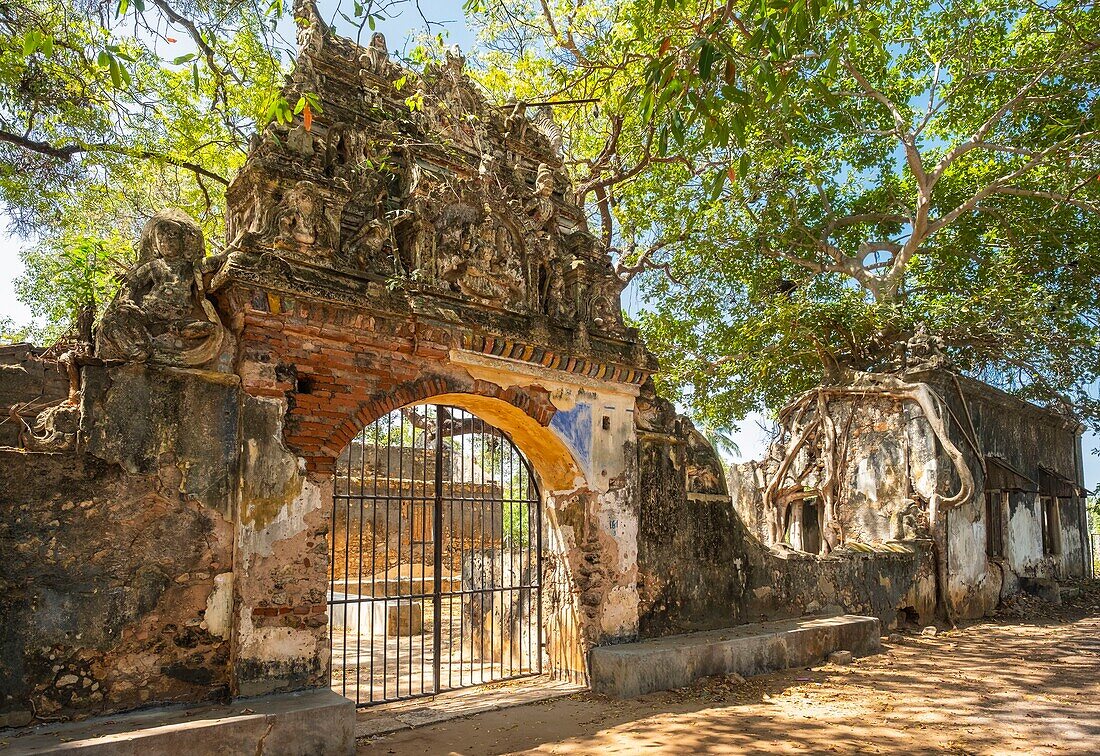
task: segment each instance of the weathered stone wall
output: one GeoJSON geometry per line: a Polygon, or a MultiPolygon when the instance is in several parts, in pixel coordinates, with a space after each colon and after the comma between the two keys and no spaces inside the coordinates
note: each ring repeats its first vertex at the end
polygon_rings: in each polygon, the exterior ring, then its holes
{"type": "Polygon", "coordinates": [[[13,408],[21,412],[24,419],[29,425],[43,407],[62,401],[69,395],[69,380],[65,368],[56,361],[43,355],[44,350],[28,344],[0,345],[0,423],[0,446],[19,447],[21,424],[8,413],[13,408]]]}
{"type": "Polygon", "coordinates": [[[87,368],[84,398],[84,427],[81,452],[45,453],[0,449],[5,484],[0,492],[0,539],[4,556],[0,613],[5,616],[0,664],[0,720],[12,725],[39,719],[81,717],[157,703],[222,698],[231,693],[231,591],[237,388],[229,380],[187,372],[130,367],[113,370],[87,368]]]}
{"type": "MultiPolygon", "coordinates": [[[[1000,597],[1019,589],[1020,578],[1051,578],[1085,574],[1079,513],[1082,503],[1080,497],[1062,504],[1062,552],[1059,556],[1044,555],[1039,494],[1045,470],[1066,481],[1066,486],[1082,485],[1080,462],[1080,426],[1074,421],[1042,409],[976,381],[939,372],[921,376],[942,396],[953,414],[952,437],[967,457],[976,484],[973,498],[947,514],[949,580],[947,593],[957,616],[976,617],[992,611],[1000,597]],[[1008,511],[1003,520],[1004,557],[992,561],[987,557],[985,500],[986,476],[976,450],[1018,472],[1021,490],[1011,491],[1008,511]],[[972,421],[974,444],[965,439],[972,421]]],[[[957,479],[949,462],[942,458],[938,461],[944,486],[955,487],[957,479]]]]}
{"type": "MultiPolygon", "coordinates": [[[[645,393],[639,401],[639,453],[640,487],[639,560],[640,636],[651,637],[831,611],[862,613],[878,617],[886,628],[894,626],[900,616],[932,620],[936,603],[935,583],[929,544],[919,541],[859,550],[841,549],[826,557],[766,548],[756,527],[749,526],[728,491],[720,459],[684,417],[677,418],[669,404],[645,393]]],[[[760,498],[749,467],[742,467],[748,474],[732,481],[742,506],[760,498]]],[[[750,515],[760,508],[746,507],[750,515]]]]}
{"type": "Polygon", "coordinates": [[[1005,532],[1006,549],[1011,548],[1014,558],[1007,564],[1017,576],[1040,577],[1066,577],[1086,574],[1084,540],[1083,495],[1060,502],[1062,553],[1055,557],[1043,555],[1038,495],[1048,493],[1041,490],[1042,468],[1083,488],[1081,460],[1081,429],[1077,422],[1043,410],[976,382],[963,379],[961,385],[967,398],[980,447],[985,454],[1001,459],[1036,483],[1031,495],[1021,495],[1013,533],[1005,532]],[[1034,519],[1030,527],[1024,527],[1018,519],[1021,514],[1034,519]]]}

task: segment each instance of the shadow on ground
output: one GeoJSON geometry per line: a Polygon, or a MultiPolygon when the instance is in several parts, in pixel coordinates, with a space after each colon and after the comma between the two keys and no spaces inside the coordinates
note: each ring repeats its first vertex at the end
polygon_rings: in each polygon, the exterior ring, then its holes
{"type": "Polygon", "coordinates": [[[483,714],[360,743],[360,753],[429,754],[495,754],[525,752],[568,754],[619,753],[991,753],[1096,753],[1100,746],[1100,724],[1094,710],[1100,698],[1100,617],[1092,616],[1066,622],[984,622],[930,637],[908,635],[901,644],[887,644],[885,653],[856,661],[852,666],[793,670],[743,681],[714,677],[687,688],[620,702],[588,694],[483,714]]]}

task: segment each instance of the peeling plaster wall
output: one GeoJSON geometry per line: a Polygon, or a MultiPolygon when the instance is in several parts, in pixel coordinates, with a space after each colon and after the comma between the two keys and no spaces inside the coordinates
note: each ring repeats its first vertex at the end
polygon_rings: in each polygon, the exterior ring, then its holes
{"type": "Polygon", "coordinates": [[[1018,577],[1052,578],[1053,564],[1044,557],[1042,542],[1041,517],[1038,499],[1035,495],[1023,492],[1012,492],[1009,499],[1007,528],[1004,533],[1005,565],[1018,577]]]}
{"type": "Polygon", "coordinates": [[[244,401],[244,431],[241,505],[235,557],[236,584],[235,694],[249,696],[328,684],[327,602],[332,484],[330,476],[305,476],[305,464],[282,443],[282,425],[286,404],[278,400],[248,397],[244,401]]]}
{"type": "Polygon", "coordinates": [[[1088,530],[1083,511],[1084,499],[1059,501],[1060,517],[1060,539],[1061,551],[1057,558],[1059,574],[1065,576],[1086,576],[1089,572],[1087,546],[1088,530]]]}
{"type": "MultiPolygon", "coordinates": [[[[1042,515],[1035,483],[1043,477],[1040,467],[1080,486],[1080,428],[1075,422],[1015,398],[976,381],[960,377],[958,385],[947,375],[934,373],[924,377],[945,399],[961,423],[967,423],[967,409],[974,425],[976,443],[985,455],[998,458],[1030,480],[1031,491],[1011,491],[1008,512],[1003,515],[1004,557],[995,564],[985,557],[986,530],[983,474],[979,463],[956,426],[952,432],[957,444],[972,461],[976,487],[974,498],[958,508],[949,521],[950,559],[960,567],[951,581],[951,592],[961,616],[974,617],[993,609],[999,597],[1018,590],[1021,578],[1057,578],[1085,574],[1081,548],[1084,525],[1073,513],[1080,508],[1079,499],[1060,505],[1062,553],[1056,557],[1043,554],[1042,515]],[[966,399],[965,408],[960,397],[960,388],[966,399]]],[[[952,469],[945,459],[939,462],[944,470],[952,469]]],[[[955,479],[945,474],[952,486],[955,479]]]]}

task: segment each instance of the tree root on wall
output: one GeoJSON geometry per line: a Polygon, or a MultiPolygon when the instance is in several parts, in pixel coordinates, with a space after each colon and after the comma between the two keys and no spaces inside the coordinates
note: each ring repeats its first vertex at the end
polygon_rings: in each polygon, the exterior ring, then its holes
{"type": "Polygon", "coordinates": [[[949,496],[932,495],[926,506],[929,524],[936,531],[940,511],[950,509],[970,499],[974,490],[973,475],[962,453],[949,438],[945,420],[947,405],[927,384],[907,381],[895,374],[858,373],[852,382],[843,386],[821,386],[804,393],[781,410],[778,416],[781,430],[769,453],[772,463],[764,474],[763,505],[772,545],[784,545],[789,524],[791,505],[808,498],[820,498],[822,505],[822,537],[821,554],[826,555],[845,541],[838,510],[838,504],[848,443],[839,444],[836,419],[831,404],[832,400],[884,399],[914,403],[921,411],[942,448],[952,462],[960,480],[959,490],[949,496]],[[806,484],[812,473],[816,473],[814,486],[806,484]]]}

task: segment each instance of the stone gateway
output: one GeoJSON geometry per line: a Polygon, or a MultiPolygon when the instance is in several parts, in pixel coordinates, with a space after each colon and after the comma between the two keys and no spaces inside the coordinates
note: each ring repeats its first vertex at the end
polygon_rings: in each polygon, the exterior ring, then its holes
{"type": "MultiPolygon", "coordinates": [[[[334,36],[315,18],[301,32],[301,56],[284,94],[291,101],[308,92],[321,103],[310,126],[271,124],[255,137],[246,163],[228,190],[226,253],[211,258],[196,224],[177,210],[156,214],[140,236],[139,258],[99,322],[94,345],[74,345],[64,355],[23,345],[0,348],[0,397],[13,420],[1,433],[0,549],[0,728],[78,719],[160,705],[265,697],[247,707],[288,723],[317,705],[301,696],[334,685],[334,634],[365,631],[375,610],[349,617],[341,607],[361,600],[364,554],[382,555],[367,577],[406,600],[378,609],[387,638],[406,639],[432,633],[436,591],[482,591],[454,609],[465,625],[500,625],[507,652],[468,638],[468,653],[497,660],[531,652],[546,675],[590,683],[592,648],[805,615],[859,613],[893,626],[901,612],[982,614],[1020,580],[1072,572],[1081,560],[1079,430],[1059,428],[1034,407],[1017,413],[1046,454],[1032,466],[1007,442],[1014,430],[997,426],[1000,398],[970,387],[951,403],[956,419],[971,414],[986,465],[965,505],[949,514],[953,538],[985,539],[983,491],[995,491],[1007,573],[996,572],[969,541],[952,540],[946,578],[939,574],[920,497],[956,483],[942,462],[945,447],[910,409],[893,405],[847,411],[876,455],[853,452],[841,488],[829,488],[845,538],[814,532],[804,508],[781,533],[759,503],[769,488],[745,469],[732,479],[704,436],[653,391],[656,362],[621,316],[621,281],[572,196],[551,114],[491,105],[465,75],[457,50],[417,74],[393,63],[379,34],[365,48],[334,36]],[[478,518],[496,535],[472,541],[436,532],[425,519],[440,499],[411,491],[365,512],[408,524],[409,535],[387,541],[334,507],[360,461],[358,503],[365,498],[366,449],[411,469],[429,458],[406,450],[445,432],[437,407],[447,407],[450,439],[468,436],[455,419],[482,423],[481,455],[501,436],[525,459],[538,498],[520,521],[496,505],[510,474],[464,477],[475,458],[456,442],[436,447],[449,481],[482,506],[478,518]],[[1039,508],[1058,526],[1058,558],[1025,549],[1039,508]],[[386,417],[405,417],[411,428],[403,442],[362,435],[386,417]],[[537,568],[513,555],[524,541],[505,521],[539,539],[537,568]],[[459,548],[453,559],[429,561],[435,549],[459,548]]],[[[348,751],[350,726],[332,726],[312,735],[310,751],[348,751]]],[[[953,444],[974,431],[952,425],[953,444]]],[[[240,743],[255,734],[242,719],[240,743]]],[[[419,474],[422,490],[440,478],[419,474]]]]}

